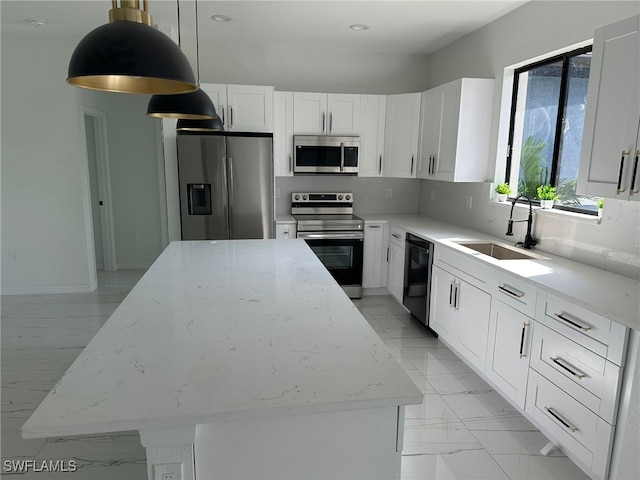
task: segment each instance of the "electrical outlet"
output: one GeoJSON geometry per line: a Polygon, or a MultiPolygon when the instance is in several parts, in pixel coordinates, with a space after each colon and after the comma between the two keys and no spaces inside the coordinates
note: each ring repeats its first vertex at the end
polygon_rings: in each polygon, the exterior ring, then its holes
{"type": "Polygon", "coordinates": [[[471,210],[472,208],[473,198],[472,196],[468,196],[467,199],[467,208],[471,210]]]}
{"type": "Polygon", "coordinates": [[[275,198],[278,199],[280,198],[281,193],[280,188],[276,188],[275,191],[275,198]]]}
{"type": "Polygon", "coordinates": [[[16,255],[15,250],[6,250],[5,253],[5,257],[7,262],[11,263],[12,262],[16,262],[16,255]]]}
{"type": "Polygon", "coordinates": [[[182,469],[182,463],[174,463],[172,464],[154,464],[154,475],[153,480],[183,480],[182,469]]]}
{"type": "Polygon", "coordinates": [[[135,244],[136,243],[138,242],[138,233],[136,232],[130,232],[130,242],[135,244]]]}
{"type": "Polygon", "coordinates": [[[392,188],[387,188],[386,191],[386,198],[392,198],[392,188]]]}
{"type": "Polygon", "coordinates": [[[431,193],[431,200],[432,202],[435,201],[435,192],[436,194],[435,190],[432,190],[431,193]]]}

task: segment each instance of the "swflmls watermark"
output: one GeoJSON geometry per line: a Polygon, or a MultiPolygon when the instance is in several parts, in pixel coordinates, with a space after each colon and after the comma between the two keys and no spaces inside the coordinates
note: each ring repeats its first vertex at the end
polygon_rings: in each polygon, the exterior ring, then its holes
{"type": "Polygon", "coordinates": [[[53,472],[70,473],[75,472],[78,468],[76,460],[71,459],[66,461],[64,460],[3,460],[3,470],[8,473],[46,472],[53,472]]]}

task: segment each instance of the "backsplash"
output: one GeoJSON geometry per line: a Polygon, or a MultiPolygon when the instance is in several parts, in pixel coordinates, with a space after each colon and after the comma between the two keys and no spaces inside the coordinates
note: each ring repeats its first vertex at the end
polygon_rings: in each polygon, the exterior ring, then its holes
{"type": "Polygon", "coordinates": [[[276,177],[276,215],[290,214],[292,192],[354,192],[354,213],[359,214],[418,213],[419,182],[413,179],[379,178],[367,178],[348,176],[301,175],[292,177],[276,177]],[[391,189],[391,198],[387,197],[388,189],[391,189]]]}
{"type": "MultiPolygon", "coordinates": [[[[534,211],[533,235],[539,243],[534,248],[636,279],[640,279],[640,203],[607,199],[601,221],[594,218],[534,211]]],[[[514,224],[514,237],[506,237],[506,233],[511,204],[498,204],[490,200],[492,193],[490,183],[455,183],[420,180],[419,213],[428,217],[462,226],[498,237],[510,244],[522,240],[526,231],[526,222],[514,224]]],[[[514,210],[514,220],[527,219],[528,207],[517,206],[514,210]]]]}

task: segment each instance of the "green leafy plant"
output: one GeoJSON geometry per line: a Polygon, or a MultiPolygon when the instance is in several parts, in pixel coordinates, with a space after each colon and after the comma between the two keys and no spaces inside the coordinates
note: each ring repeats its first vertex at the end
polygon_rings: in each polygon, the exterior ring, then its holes
{"type": "Polygon", "coordinates": [[[597,202],[597,207],[598,209],[602,209],[604,205],[605,199],[603,198],[599,198],[597,202]]]}
{"type": "Polygon", "coordinates": [[[557,200],[559,197],[556,192],[556,188],[548,184],[544,184],[537,187],[536,191],[538,199],[543,200],[557,200]]]}
{"type": "Polygon", "coordinates": [[[507,195],[511,193],[511,189],[508,183],[499,183],[495,188],[495,192],[499,194],[507,194],[507,195]]]}
{"type": "Polygon", "coordinates": [[[548,183],[548,170],[542,156],[542,152],[546,146],[546,142],[530,135],[525,141],[521,149],[520,166],[521,173],[519,177],[518,189],[518,193],[526,196],[530,198],[535,198],[538,186],[548,183]]]}

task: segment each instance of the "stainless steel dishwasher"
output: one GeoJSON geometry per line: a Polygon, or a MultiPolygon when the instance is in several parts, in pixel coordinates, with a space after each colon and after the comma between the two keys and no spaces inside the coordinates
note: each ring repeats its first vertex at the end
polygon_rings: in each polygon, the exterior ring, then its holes
{"type": "Polygon", "coordinates": [[[433,249],[434,247],[432,243],[414,235],[407,233],[406,237],[403,304],[419,321],[429,328],[429,330],[437,336],[429,327],[429,317],[430,287],[432,271],[433,255],[433,249]]]}

